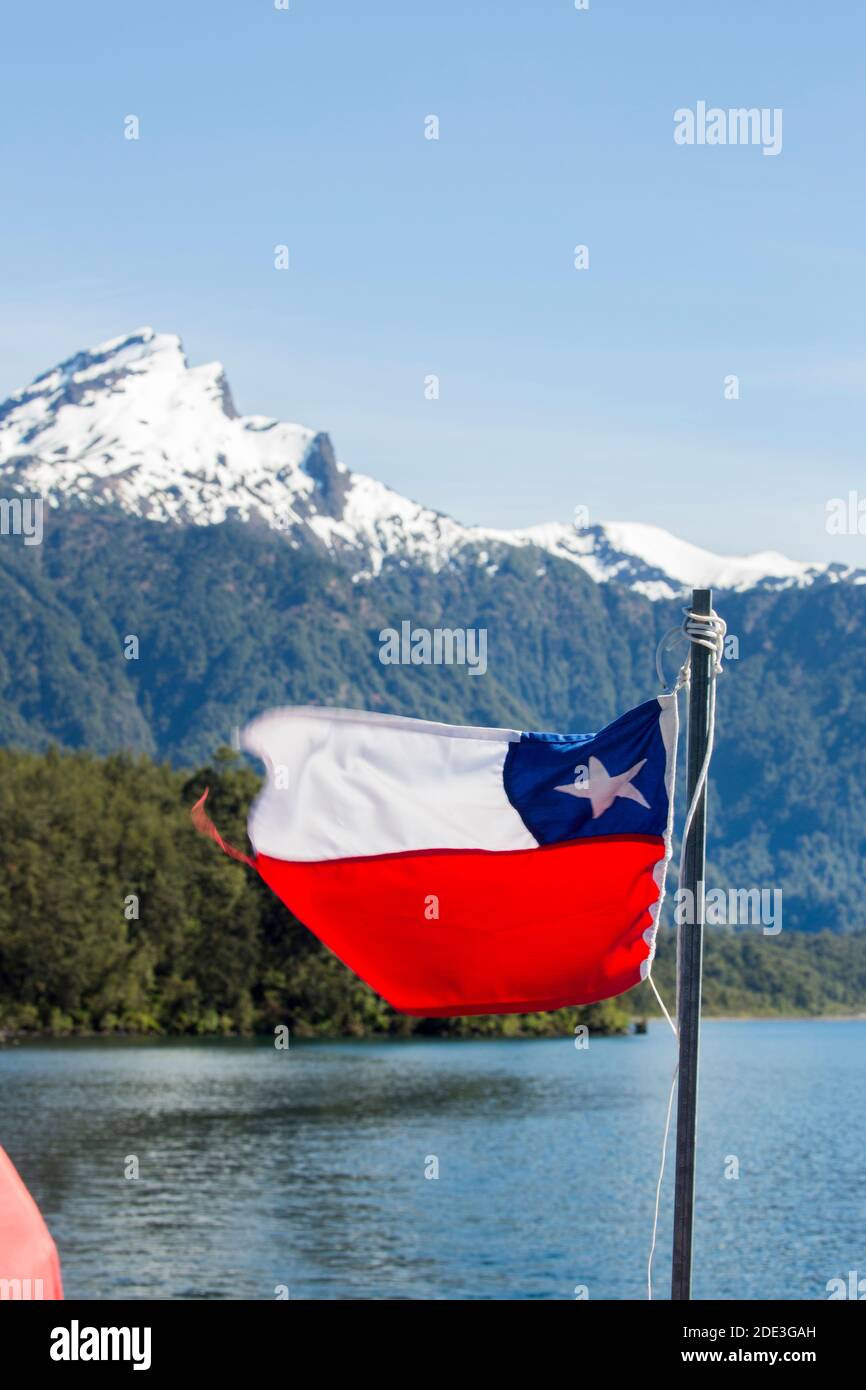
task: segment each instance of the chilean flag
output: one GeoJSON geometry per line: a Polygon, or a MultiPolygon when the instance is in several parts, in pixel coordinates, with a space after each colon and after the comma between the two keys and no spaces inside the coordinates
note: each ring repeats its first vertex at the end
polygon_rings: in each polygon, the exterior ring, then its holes
{"type": "MultiPolygon", "coordinates": [[[[670,836],[677,730],[676,696],[663,695],[637,707],[596,734],[574,735],[456,726],[351,710],[306,707],[275,710],[256,719],[242,734],[242,746],[264,762],[268,778],[250,813],[248,831],[256,856],[248,861],[298,918],[332,951],[399,1011],[424,1017],[524,1012],[595,1002],[628,991],[649,973],[671,844],[670,836]]],[[[219,838],[198,804],[197,824],[219,838]]]]}

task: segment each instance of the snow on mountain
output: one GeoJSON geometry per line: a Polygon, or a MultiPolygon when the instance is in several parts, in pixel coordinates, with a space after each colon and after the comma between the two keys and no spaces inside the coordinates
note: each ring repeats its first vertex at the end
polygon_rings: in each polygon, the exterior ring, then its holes
{"type": "Polygon", "coordinates": [[[866,583],[866,571],[843,565],[794,561],[777,552],[769,551],[742,557],[722,556],[685,542],[659,527],[640,523],[605,523],[581,529],[553,523],[510,533],[516,543],[537,545],[550,553],[577,563],[597,582],[618,582],[652,599],[666,599],[687,593],[694,587],[710,587],[717,590],[780,589],[838,582],[866,583]]]}
{"type": "Polygon", "coordinates": [[[91,505],[117,504],[127,511],[159,521],[218,522],[237,509],[245,517],[258,505],[274,507],[290,490],[303,496],[315,491],[315,480],[301,471],[301,463],[315,435],[312,430],[259,417],[238,417],[222,367],[217,363],[188,368],[179,338],[143,329],[76,355],[43,375],[0,406],[0,473],[16,477],[53,502],[64,499],[91,505]]]}
{"type": "Polygon", "coordinates": [[[266,417],[237,414],[222,365],[188,366],[179,337],[144,328],[67,359],[0,404],[0,477],[8,487],[45,497],[51,506],[114,507],[157,522],[209,525],[233,518],[260,522],[285,532],[291,545],[314,544],[350,561],[359,580],[377,574],[385,564],[422,565],[436,570],[453,563],[479,563],[495,568],[499,548],[532,546],[578,565],[598,582],[618,582],[653,598],[672,598],[699,584],[721,589],[778,588],[841,581],[866,583],[866,571],[793,561],[771,552],[740,558],[718,556],[683,541],[656,527],[634,523],[609,523],[580,528],[555,522],[512,531],[467,526],[414,502],[337,461],[328,434],[266,417]]]}

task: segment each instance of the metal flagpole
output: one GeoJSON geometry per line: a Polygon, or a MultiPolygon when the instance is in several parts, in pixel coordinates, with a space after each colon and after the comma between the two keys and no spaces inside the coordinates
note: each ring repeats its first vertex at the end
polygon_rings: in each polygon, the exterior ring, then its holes
{"type": "MultiPolygon", "coordinates": [[[[678,923],[677,960],[677,1020],[679,1051],[672,1276],[672,1300],[690,1300],[691,1290],[699,1041],[701,999],[706,827],[706,788],[704,784],[683,851],[682,888],[688,891],[683,901],[694,905],[694,913],[680,913],[686,919],[678,923]]],[[[707,648],[692,642],[688,708],[687,803],[690,807],[706,754],[709,736],[713,653],[707,648]]],[[[698,616],[712,613],[712,590],[694,589],[691,610],[698,616]]]]}

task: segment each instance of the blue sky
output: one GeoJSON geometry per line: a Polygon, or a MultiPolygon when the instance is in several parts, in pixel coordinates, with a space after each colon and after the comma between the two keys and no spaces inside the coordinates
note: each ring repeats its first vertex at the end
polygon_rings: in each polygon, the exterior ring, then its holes
{"type": "Polygon", "coordinates": [[[581,13],[571,0],[293,0],[287,13],[265,0],[40,3],[7,12],[0,120],[2,166],[0,397],[71,352],[144,324],[181,334],[191,361],[224,361],[239,408],[329,429],[343,461],[463,520],[509,525],[568,518],[583,504],[593,519],[646,520],[726,553],[771,548],[799,557],[866,562],[866,538],[827,535],[825,502],[864,484],[864,136],[862,65],[866,12],[849,0],[731,0],[724,5],[595,0],[581,13]],[[673,142],[673,111],[705,99],[710,105],[782,108],[783,149],[775,158],[752,146],[680,147],[673,142]],[[589,245],[590,270],[573,269],[574,244],[589,245]],[[290,270],[273,269],[273,247],[288,244],[290,270]],[[740,400],[723,399],[726,374],[740,376],[740,400]],[[424,376],[440,376],[440,400],[425,400],[424,376]],[[140,140],[123,139],[126,115],[140,117],[140,140]],[[424,140],[424,118],[438,116],[440,140],[424,140]]]}

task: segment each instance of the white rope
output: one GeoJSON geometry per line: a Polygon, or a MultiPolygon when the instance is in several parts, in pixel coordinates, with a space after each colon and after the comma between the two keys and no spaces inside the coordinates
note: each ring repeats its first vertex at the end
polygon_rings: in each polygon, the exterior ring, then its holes
{"type": "Polygon", "coordinates": [[[678,1036],[677,1029],[665,1004],[655,984],[650,970],[647,978],[655,995],[663,1014],[671,1028],[675,1038],[678,1036]]]}
{"type": "MultiPolygon", "coordinates": [[[[707,615],[693,613],[687,606],[682,625],[667,632],[658,644],[656,655],[656,666],[661,686],[667,689],[663,666],[663,654],[684,639],[689,642],[688,653],[672,688],[674,694],[689,683],[691,675],[692,644],[700,645],[714,654],[710,670],[707,749],[683,827],[679,859],[677,901],[681,902],[682,878],[687,840],[695,814],[705,788],[713,747],[715,728],[715,690],[717,677],[721,674],[726,624],[714,611],[707,615]]],[[[678,1060],[673,1072],[663,1137],[647,1273],[648,1300],[652,1301],[652,1265],[656,1244],[661,1193],[665,1169],[674,1095],[679,1065],[678,1060]]],[[[651,970],[648,977],[661,1008],[676,1037],[677,1030],[653,980],[651,970]]],[[[679,937],[678,933],[677,981],[679,981],[679,937]]]]}
{"type": "Polygon", "coordinates": [[[656,668],[661,686],[667,691],[668,686],[663,667],[663,655],[684,640],[689,640],[689,649],[675,683],[671,688],[674,693],[688,683],[690,676],[692,644],[700,645],[710,650],[714,656],[712,675],[716,676],[722,673],[722,659],[724,652],[724,640],[727,630],[726,623],[714,611],[707,615],[694,613],[686,606],[682,610],[685,615],[682,624],[673,627],[666,632],[658,644],[656,654],[656,668]]]}
{"type": "Polygon", "coordinates": [[[692,645],[700,645],[714,654],[710,669],[708,730],[706,751],[683,826],[678,874],[678,898],[681,890],[686,845],[693,820],[705,788],[714,742],[716,677],[721,674],[725,635],[727,630],[725,621],[714,612],[707,615],[696,614],[686,606],[683,610],[685,617],[680,627],[670,629],[659,642],[656,654],[656,665],[662,687],[667,688],[662,663],[664,652],[669,650],[681,640],[689,641],[689,649],[672,690],[674,694],[690,683],[691,671],[692,645]]]}
{"type": "Polygon", "coordinates": [[[659,1171],[656,1192],[651,1244],[648,1260],[647,1275],[648,1301],[652,1301],[653,1297],[652,1284],[652,1267],[656,1244],[661,1194],[665,1168],[673,1101],[679,1066],[677,1059],[672,1076],[662,1146],[659,1171]]]}

